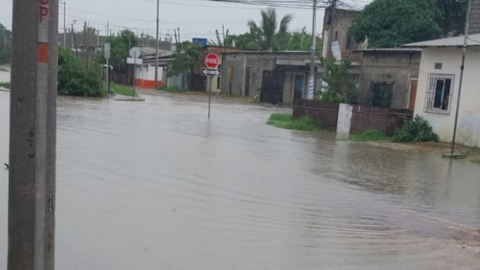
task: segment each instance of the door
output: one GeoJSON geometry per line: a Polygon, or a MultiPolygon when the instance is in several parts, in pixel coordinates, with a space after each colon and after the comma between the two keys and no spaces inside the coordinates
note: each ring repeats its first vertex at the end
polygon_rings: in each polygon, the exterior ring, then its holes
{"type": "Polygon", "coordinates": [[[418,81],[418,79],[412,79],[410,82],[410,87],[409,98],[408,109],[414,111],[415,107],[417,91],[418,81]]]}
{"type": "Polygon", "coordinates": [[[304,90],[304,76],[302,75],[296,75],[295,77],[294,94],[294,99],[301,98],[304,90]]]}
{"type": "Polygon", "coordinates": [[[227,69],[227,85],[228,91],[230,96],[232,96],[232,88],[233,72],[233,68],[232,66],[228,66],[227,69]]]}
{"type": "Polygon", "coordinates": [[[246,73],[245,77],[246,75],[245,84],[245,93],[244,95],[248,97],[249,95],[250,97],[250,72],[251,74],[250,69],[250,67],[249,67],[247,68],[246,69],[246,73]]]}
{"type": "Polygon", "coordinates": [[[283,72],[275,71],[264,71],[263,73],[262,86],[260,98],[261,102],[274,104],[283,103],[283,94],[284,76],[283,72]]]}

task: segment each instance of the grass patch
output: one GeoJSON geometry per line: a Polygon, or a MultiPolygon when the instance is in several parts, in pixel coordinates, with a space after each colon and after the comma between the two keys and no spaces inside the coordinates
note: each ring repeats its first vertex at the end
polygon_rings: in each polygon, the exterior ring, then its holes
{"type": "Polygon", "coordinates": [[[309,131],[321,131],[322,129],[321,124],[313,120],[306,117],[299,118],[297,119],[293,119],[291,114],[272,114],[270,118],[267,123],[269,125],[281,128],[290,130],[309,131]]]}
{"type": "Polygon", "coordinates": [[[7,88],[5,89],[10,89],[11,87],[10,83],[8,82],[0,82],[0,87],[7,88]]]}
{"type": "Polygon", "coordinates": [[[373,129],[362,132],[350,135],[350,140],[359,142],[366,141],[391,141],[391,139],[382,132],[378,130],[373,129]]]}
{"type": "Polygon", "coordinates": [[[480,164],[480,157],[477,157],[473,159],[472,162],[478,164],[480,164]]]}
{"type": "Polygon", "coordinates": [[[129,96],[133,96],[133,91],[132,87],[127,86],[119,85],[115,83],[111,83],[110,91],[115,94],[129,96]]]}
{"type": "Polygon", "coordinates": [[[186,92],[186,90],[184,90],[176,86],[170,86],[166,88],[165,87],[165,91],[169,93],[173,93],[186,92]]]}

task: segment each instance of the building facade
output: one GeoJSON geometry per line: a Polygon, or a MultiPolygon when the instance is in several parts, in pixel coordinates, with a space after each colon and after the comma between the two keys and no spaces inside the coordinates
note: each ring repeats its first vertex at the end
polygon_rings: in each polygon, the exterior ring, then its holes
{"type": "Polygon", "coordinates": [[[262,102],[292,104],[296,92],[300,96],[305,95],[306,83],[305,85],[309,67],[310,56],[309,52],[236,52],[232,53],[222,53],[223,60],[221,69],[222,75],[220,86],[222,93],[233,96],[238,96],[259,97],[262,102]]]}
{"type": "Polygon", "coordinates": [[[416,89],[418,80],[421,56],[421,49],[411,48],[406,48],[402,49],[367,49],[361,51],[363,55],[360,72],[358,103],[362,105],[387,108],[400,109],[404,109],[408,108],[413,110],[415,106],[416,89]]]}
{"type": "MultiPolygon", "coordinates": [[[[333,43],[338,42],[340,52],[342,59],[350,59],[356,62],[361,62],[361,53],[355,52],[356,50],[363,49],[363,44],[358,44],[350,37],[349,32],[354,20],[360,12],[352,10],[336,9],[333,12],[330,8],[326,8],[325,13],[323,27],[323,47],[322,56],[328,58],[326,57],[332,56],[328,50],[329,48],[329,43],[333,43]]],[[[335,50],[335,43],[332,49],[335,50]]]]}
{"type": "MultiPolygon", "coordinates": [[[[412,47],[418,47],[423,48],[420,68],[415,110],[415,114],[423,117],[428,120],[442,141],[452,141],[460,82],[460,70],[462,58],[462,48],[465,37],[455,37],[443,39],[409,44],[403,46],[412,47]]],[[[480,44],[474,40],[480,40],[480,34],[473,34],[468,42],[464,72],[463,83],[460,101],[457,135],[457,143],[480,148],[480,92],[479,88],[480,82],[480,44]]]]}

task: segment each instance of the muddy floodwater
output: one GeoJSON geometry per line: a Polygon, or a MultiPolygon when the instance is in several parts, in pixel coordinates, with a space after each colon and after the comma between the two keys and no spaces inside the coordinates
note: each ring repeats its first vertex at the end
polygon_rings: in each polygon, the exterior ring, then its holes
{"type": "MultiPolygon", "coordinates": [[[[147,96],[146,102],[135,103],[84,99],[58,98],[58,113],[57,269],[68,270],[150,270],[155,269],[186,270],[265,269],[270,270],[315,269],[324,270],[480,269],[480,166],[466,162],[445,160],[433,155],[404,152],[344,141],[335,141],[331,133],[304,133],[282,130],[264,124],[272,112],[285,110],[252,105],[214,102],[211,122],[207,121],[206,97],[195,97],[147,96]]],[[[8,172],[0,168],[0,270],[6,269],[8,172]]],[[[0,163],[8,162],[8,131],[9,93],[0,92],[0,163]]]]}

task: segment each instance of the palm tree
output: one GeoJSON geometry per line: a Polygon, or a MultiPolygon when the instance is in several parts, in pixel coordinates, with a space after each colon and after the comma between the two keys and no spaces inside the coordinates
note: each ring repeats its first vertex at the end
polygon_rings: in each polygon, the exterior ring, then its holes
{"type": "Polygon", "coordinates": [[[285,15],[281,20],[279,25],[277,27],[277,15],[275,9],[269,8],[269,9],[261,11],[261,15],[262,19],[259,26],[258,24],[252,20],[248,21],[248,25],[250,28],[250,32],[256,36],[259,47],[263,50],[273,51],[277,49],[277,40],[278,38],[287,34],[288,26],[294,17],[290,14],[285,15]]]}

